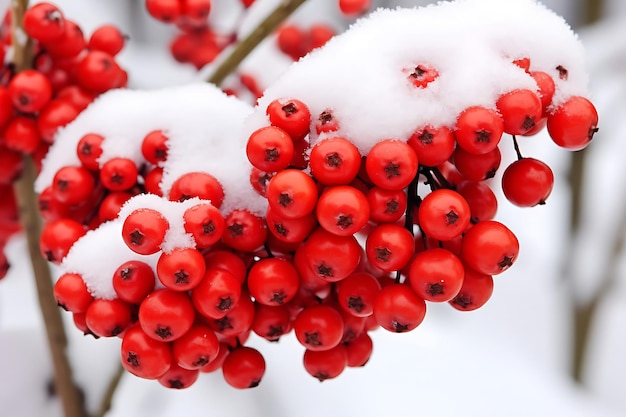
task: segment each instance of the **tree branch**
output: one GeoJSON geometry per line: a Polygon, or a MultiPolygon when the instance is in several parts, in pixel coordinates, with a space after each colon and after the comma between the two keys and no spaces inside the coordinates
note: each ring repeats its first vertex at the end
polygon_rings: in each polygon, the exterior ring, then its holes
{"type": "Polygon", "coordinates": [[[270,34],[306,0],[283,0],[275,10],[264,20],[243,40],[233,49],[231,53],[214,71],[207,81],[218,86],[224,81],[227,76],[235,70],[238,66],[261,42],[264,39],[270,34]]]}
{"type": "MultiPolygon", "coordinates": [[[[82,397],[73,380],[71,368],[66,353],[67,340],[61,314],[53,296],[53,285],[47,261],[41,256],[39,249],[39,237],[41,233],[41,222],[37,208],[37,198],[34,192],[34,182],[37,175],[35,165],[31,158],[24,157],[24,169],[20,179],[14,184],[21,223],[26,236],[29,253],[35,279],[40,308],[46,331],[54,372],[54,378],[55,388],[61,400],[65,417],[84,417],[86,414],[84,410],[82,397]]],[[[28,0],[13,0],[11,4],[12,22],[13,60],[16,72],[29,68],[32,61],[32,42],[26,35],[22,28],[23,16],[28,4],[28,0]]]]}
{"type": "Polygon", "coordinates": [[[120,382],[124,373],[124,367],[120,364],[117,369],[115,374],[110,381],[106,391],[102,400],[98,411],[95,417],[104,417],[111,408],[112,402],[113,397],[120,382]]]}

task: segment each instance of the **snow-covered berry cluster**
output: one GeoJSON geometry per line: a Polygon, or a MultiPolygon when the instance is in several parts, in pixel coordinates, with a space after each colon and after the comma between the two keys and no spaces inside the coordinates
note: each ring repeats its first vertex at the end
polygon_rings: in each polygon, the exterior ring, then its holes
{"type": "Polygon", "coordinates": [[[252,107],[209,86],[200,85],[148,92],[116,91],[101,97],[59,134],[46,159],[36,187],[62,204],[45,213],[49,221],[42,237],[42,253],[64,270],[54,288],[58,302],[72,313],[79,329],[100,337],[121,337],[121,362],[129,372],[173,388],[186,388],[200,375],[221,368],[226,381],[235,388],[256,387],[266,370],[262,352],[245,344],[251,333],[274,342],[292,332],[302,346],[304,369],[319,380],[335,378],[347,367],[365,365],[373,349],[370,332],[379,327],[398,333],[414,330],[424,319],[429,303],[447,303],[457,310],[472,311],[484,305],[492,295],[494,277],[515,264],[520,244],[511,229],[495,219],[497,207],[496,186],[515,205],[526,207],[545,203],[553,186],[553,173],[545,163],[521,156],[520,143],[545,128],[556,145],[573,151],[586,147],[597,130],[598,115],[587,97],[582,47],[564,20],[532,1],[461,0],[418,9],[379,10],[294,64],[252,107]],[[493,180],[501,165],[500,143],[508,135],[519,157],[504,167],[501,184],[493,180]]]}

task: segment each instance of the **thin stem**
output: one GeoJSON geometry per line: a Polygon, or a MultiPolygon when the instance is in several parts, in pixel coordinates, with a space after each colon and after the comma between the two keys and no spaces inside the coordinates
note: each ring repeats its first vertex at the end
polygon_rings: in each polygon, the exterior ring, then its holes
{"type": "Polygon", "coordinates": [[[407,208],[406,210],[404,228],[407,229],[414,236],[414,224],[413,219],[414,209],[418,207],[421,203],[421,198],[417,195],[418,183],[418,175],[416,175],[409,185],[406,192],[407,198],[407,208]]]}
{"type": "Polygon", "coordinates": [[[270,34],[306,0],[283,0],[275,10],[264,20],[243,40],[233,49],[231,53],[214,71],[207,81],[218,86],[223,82],[254,49],[264,39],[270,34]]]}
{"type": "MultiPolygon", "coordinates": [[[[55,389],[60,398],[64,412],[65,417],[86,417],[82,396],[73,381],[72,371],[66,354],[67,340],[61,313],[53,295],[53,285],[47,261],[41,255],[39,249],[39,237],[41,233],[41,221],[37,208],[37,198],[34,192],[34,183],[37,175],[35,165],[31,158],[24,157],[24,167],[21,177],[14,185],[20,217],[21,224],[26,236],[28,249],[36,285],[39,303],[45,328],[53,365],[55,389]]],[[[16,73],[29,68],[32,62],[32,41],[26,36],[22,26],[24,13],[28,5],[28,0],[12,0],[11,5],[12,16],[11,23],[13,46],[13,63],[16,73]]]]}
{"type": "Polygon", "coordinates": [[[121,363],[110,381],[104,396],[101,401],[99,409],[97,413],[94,417],[104,417],[108,412],[111,408],[112,402],[113,397],[120,382],[124,374],[124,369],[121,363]]]}
{"type": "Polygon", "coordinates": [[[443,187],[448,189],[455,190],[456,186],[448,181],[445,177],[439,170],[438,168],[434,167],[429,167],[430,172],[432,172],[437,179],[439,183],[443,187]]]}
{"type": "Polygon", "coordinates": [[[424,167],[420,167],[419,172],[421,174],[425,176],[427,180],[424,184],[429,186],[432,192],[443,187],[442,186],[434,177],[433,174],[429,169],[424,167]]]}
{"type": "Polygon", "coordinates": [[[514,147],[517,157],[518,160],[524,159],[520,151],[519,145],[515,135],[512,135],[512,138],[514,147]]]}

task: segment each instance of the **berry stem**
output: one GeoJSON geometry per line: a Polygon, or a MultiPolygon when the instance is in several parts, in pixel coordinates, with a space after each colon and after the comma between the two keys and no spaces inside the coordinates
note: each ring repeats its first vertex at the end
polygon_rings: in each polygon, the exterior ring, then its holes
{"type": "Polygon", "coordinates": [[[437,179],[440,185],[447,189],[455,190],[456,186],[449,182],[445,177],[439,170],[438,168],[434,167],[429,167],[430,172],[432,172],[437,179]]]}
{"type": "Polygon", "coordinates": [[[431,171],[430,168],[420,166],[419,170],[419,174],[421,174],[425,176],[427,180],[423,183],[429,186],[431,190],[432,191],[443,188],[442,187],[442,185],[436,180],[431,171]]]}
{"type": "Polygon", "coordinates": [[[414,235],[414,226],[413,219],[414,209],[418,207],[421,203],[421,199],[418,195],[417,191],[418,187],[418,181],[419,173],[410,183],[408,187],[406,192],[407,198],[407,207],[405,215],[405,219],[404,228],[414,235]]]}
{"type": "Polygon", "coordinates": [[[249,35],[235,46],[230,55],[225,58],[221,62],[210,76],[207,81],[218,86],[224,81],[229,74],[233,72],[258,44],[270,34],[306,0],[282,0],[274,11],[269,14],[249,35]]]}
{"type": "Polygon", "coordinates": [[[515,135],[512,135],[512,138],[515,151],[517,155],[517,159],[519,160],[523,159],[523,157],[520,151],[519,145],[518,143],[515,135]]]}

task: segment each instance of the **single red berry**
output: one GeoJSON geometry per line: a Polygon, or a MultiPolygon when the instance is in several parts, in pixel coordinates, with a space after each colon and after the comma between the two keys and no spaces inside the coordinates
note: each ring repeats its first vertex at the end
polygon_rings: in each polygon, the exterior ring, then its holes
{"type": "Polygon", "coordinates": [[[367,156],[365,163],[365,167],[369,178],[375,185],[385,189],[394,190],[401,189],[407,187],[417,173],[418,167],[418,159],[416,154],[412,147],[403,141],[387,139],[379,142],[372,148],[367,156]]]}
{"type": "Polygon", "coordinates": [[[182,175],[173,183],[169,192],[169,200],[181,202],[194,197],[210,201],[213,206],[220,208],[224,198],[224,191],[218,180],[213,176],[207,173],[201,172],[191,172],[182,175]]]}
{"type": "Polygon", "coordinates": [[[56,264],[60,264],[69,251],[72,245],[82,236],[87,232],[82,224],[70,219],[60,219],[48,223],[44,225],[40,238],[40,250],[42,255],[50,262],[56,264]]]}
{"type": "Polygon", "coordinates": [[[541,100],[535,92],[527,89],[517,89],[501,95],[496,102],[496,106],[503,120],[503,128],[504,132],[514,135],[521,135],[525,134],[535,127],[536,123],[542,116],[543,109],[541,100]]]}
{"type": "Polygon", "coordinates": [[[305,32],[298,26],[291,24],[284,24],[277,31],[277,40],[278,48],[284,53],[289,56],[295,61],[305,55],[306,43],[307,37],[305,32]]]}
{"type": "Polygon", "coordinates": [[[19,116],[9,122],[4,131],[3,143],[9,149],[26,154],[32,154],[37,150],[41,141],[39,135],[35,119],[29,117],[19,116]]]}
{"type": "Polygon", "coordinates": [[[231,273],[238,281],[240,285],[244,282],[247,272],[247,267],[241,257],[234,253],[226,250],[213,250],[204,254],[205,262],[207,270],[215,268],[225,270],[231,273]]]}
{"type": "Polygon", "coordinates": [[[348,357],[346,347],[342,344],[340,344],[331,349],[323,351],[318,351],[307,349],[304,354],[303,363],[305,370],[312,376],[316,378],[321,382],[326,380],[335,378],[341,374],[347,365],[347,359],[348,357]]]}
{"type": "Polygon", "coordinates": [[[83,136],[79,141],[77,147],[77,155],[83,166],[87,169],[94,171],[99,171],[99,164],[98,160],[102,152],[102,144],[105,139],[101,135],[90,133],[83,136]]]}
{"type": "Polygon", "coordinates": [[[102,165],[99,175],[102,185],[110,191],[125,191],[130,189],[137,183],[138,171],[136,164],[131,160],[126,158],[116,157],[109,160],[102,165]]]}
{"type": "Polygon", "coordinates": [[[460,147],[457,147],[453,154],[454,165],[458,171],[465,179],[475,181],[482,181],[494,177],[501,162],[501,153],[498,147],[484,154],[475,154],[467,151],[460,147]]]}
{"type": "Polygon", "coordinates": [[[63,203],[70,205],[76,205],[88,200],[94,191],[95,187],[95,181],[91,173],[86,168],[75,166],[66,166],[59,169],[53,178],[52,187],[54,198],[63,203]]]}
{"type": "Polygon", "coordinates": [[[50,144],[54,143],[54,138],[59,128],[64,127],[75,119],[78,115],[80,111],[69,102],[61,99],[53,99],[40,112],[37,119],[37,126],[42,140],[50,144]]]}
{"type": "Polygon", "coordinates": [[[193,248],[178,248],[169,252],[161,254],[157,262],[156,269],[158,279],[165,287],[175,291],[187,291],[192,289],[198,285],[203,278],[206,270],[204,258],[200,252],[193,248]]]}
{"type": "Polygon", "coordinates": [[[548,109],[551,104],[556,88],[554,81],[550,75],[544,72],[540,71],[534,71],[529,74],[534,78],[534,79],[537,84],[539,97],[540,97],[542,106],[542,116],[544,117],[548,115],[548,109]]]}
{"type": "Polygon", "coordinates": [[[491,220],[478,222],[466,232],[463,238],[461,252],[461,258],[466,265],[478,272],[489,275],[496,275],[508,269],[516,261],[519,251],[519,243],[515,235],[505,226],[501,223],[491,220]]]}
{"type": "Polygon", "coordinates": [[[133,194],[126,192],[111,192],[105,196],[100,205],[98,209],[98,219],[102,222],[113,220],[117,218],[121,208],[129,199],[133,197],[133,194]]]}
{"type": "Polygon", "coordinates": [[[142,208],[133,211],[128,215],[124,221],[122,229],[122,237],[127,246],[133,251],[142,255],[149,255],[158,252],[163,241],[166,233],[169,228],[169,223],[165,217],[158,211],[150,208],[142,208]]]}
{"type": "Polygon", "coordinates": [[[434,81],[439,77],[439,73],[436,68],[432,67],[431,65],[419,64],[409,71],[408,79],[415,87],[420,88],[424,88],[434,81]]]}
{"type": "Polygon", "coordinates": [[[305,263],[312,272],[318,277],[329,282],[334,282],[342,280],[355,271],[359,265],[361,258],[362,249],[355,237],[353,235],[345,236],[339,236],[331,233],[321,228],[316,229],[305,243],[298,251],[304,251],[305,263]]]}
{"type": "Polygon", "coordinates": [[[31,69],[27,69],[16,74],[11,80],[8,86],[8,90],[13,106],[18,110],[25,113],[37,113],[43,109],[51,100],[53,92],[50,82],[46,76],[38,71],[31,69]]]}
{"type": "Polygon", "coordinates": [[[200,324],[196,324],[186,333],[172,343],[172,352],[175,363],[182,368],[190,370],[196,370],[205,366],[217,358],[219,350],[219,342],[215,334],[209,327],[200,324]]]}
{"type": "Polygon", "coordinates": [[[42,42],[47,52],[53,57],[62,59],[67,58],[72,58],[77,56],[86,48],[87,44],[80,26],[71,20],[65,19],[65,22],[63,32],[60,37],[50,41],[42,42]]]}
{"type": "Polygon", "coordinates": [[[467,229],[470,221],[470,208],[466,200],[458,193],[454,191],[446,189],[439,189],[432,192],[425,197],[420,205],[418,213],[419,222],[420,226],[426,235],[435,239],[444,241],[453,239],[458,236],[467,229]]]}
{"type": "Polygon", "coordinates": [[[268,258],[257,261],[250,269],[247,279],[247,283],[250,294],[257,302],[266,305],[273,306],[285,304],[295,297],[298,291],[300,281],[298,273],[296,269],[291,262],[278,258],[268,258]]]}
{"type": "Polygon", "coordinates": [[[339,0],[339,8],[342,13],[347,17],[351,17],[353,18],[363,14],[371,7],[371,0],[339,0]]]}
{"type": "Polygon", "coordinates": [[[407,206],[407,200],[406,193],[402,190],[388,190],[378,187],[373,187],[367,192],[367,197],[370,208],[370,220],[377,223],[392,223],[400,219],[405,213],[407,206]]]}
{"type": "Polygon", "coordinates": [[[313,212],[317,201],[317,197],[318,193],[316,185],[311,177],[302,171],[293,169],[289,169],[280,172],[273,177],[270,181],[267,188],[267,197],[269,205],[276,214],[282,217],[290,219],[303,217],[313,212]]]}
{"type": "Polygon", "coordinates": [[[263,357],[259,351],[251,347],[241,346],[232,351],[224,360],[222,367],[223,376],[226,382],[231,386],[238,389],[243,389],[252,388],[258,386],[265,372],[266,365],[263,357]]]}
{"type": "Polygon", "coordinates": [[[241,282],[232,273],[227,270],[213,267],[208,267],[201,281],[191,292],[191,299],[197,311],[204,316],[215,319],[221,319],[236,305],[241,297],[241,282]]]}
{"type": "Polygon", "coordinates": [[[456,186],[456,190],[467,202],[470,208],[471,222],[474,223],[485,220],[490,220],[494,218],[497,211],[498,204],[496,196],[488,185],[482,182],[472,181],[464,181],[456,186]]]}
{"type": "Polygon", "coordinates": [[[468,152],[476,154],[484,154],[496,148],[501,139],[504,129],[504,122],[498,113],[494,110],[479,106],[475,106],[465,109],[459,116],[455,126],[454,135],[458,145],[468,152]]]}
{"type": "Polygon", "coordinates": [[[321,183],[325,185],[340,185],[349,184],[358,174],[361,163],[361,156],[357,147],[348,140],[342,137],[331,137],[318,142],[311,150],[309,163],[312,175],[321,183]]]}
{"type": "Polygon", "coordinates": [[[211,204],[203,203],[191,207],[186,210],[183,215],[185,231],[193,236],[196,246],[200,248],[206,248],[218,242],[221,238],[226,228],[224,219],[220,211],[211,204]]]}
{"type": "Polygon", "coordinates": [[[148,336],[138,324],[127,329],[124,333],[121,345],[121,362],[124,368],[133,375],[146,379],[157,379],[167,372],[173,362],[170,344],[158,341],[148,336]]]}
{"type": "Polygon", "coordinates": [[[65,273],[59,277],[59,278],[54,285],[53,292],[58,305],[64,309],[73,313],[84,313],[93,300],[94,299],[80,274],[72,273],[65,273]]]}
{"type": "Polygon", "coordinates": [[[195,310],[188,295],[183,292],[174,291],[167,289],[158,289],[149,294],[142,302],[139,307],[139,323],[143,331],[150,337],[155,340],[162,342],[167,342],[175,340],[183,336],[193,326],[195,315],[195,310]]]}
{"type": "Polygon", "coordinates": [[[311,115],[307,106],[301,101],[294,99],[276,99],[268,105],[266,112],[271,124],[283,130],[295,141],[303,139],[308,134],[311,121],[311,115]]]}
{"type": "Polygon", "coordinates": [[[132,304],[140,304],[146,296],[153,291],[155,284],[155,277],[153,269],[146,263],[136,260],[130,260],[120,265],[113,274],[112,281],[113,288],[120,299],[132,304]]]}
{"type": "Polygon", "coordinates": [[[148,12],[151,16],[160,21],[166,23],[173,23],[178,19],[182,12],[183,2],[176,0],[146,0],[145,4],[148,12]]]}
{"type": "Polygon", "coordinates": [[[402,284],[391,284],[382,288],[382,289],[375,298],[373,314],[378,324],[385,329],[392,332],[400,333],[410,331],[417,327],[424,319],[426,312],[426,304],[424,300],[417,295],[408,285],[402,284]]]}
{"type": "Polygon", "coordinates": [[[293,323],[294,332],[298,341],[308,350],[319,351],[327,350],[331,349],[339,344],[343,336],[344,324],[340,313],[332,307],[327,305],[317,305],[308,307],[301,311],[295,319],[293,323]]]}
{"type": "Polygon", "coordinates": [[[556,108],[553,113],[549,114],[547,124],[548,132],[553,141],[559,146],[572,151],[580,150],[586,147],[590,142],[597,131],[598,119],[598,114],[593,104],[586,98],[579,96],[574,96],[556,108]]]}
{"type": "Polygon", "coordinates": [[[289,134],[279,127],[273,126],[267,126],[254,131],[249,138],[246,147],[246,154],[251,164],[258,169],[267,172],[275,172],[285,169],[290,163],[294,154],[294,146],[293,141],[289,134]]]}
{"type": "Polygon", "coordinates": [[[222,236],[222,242],[229,247],[236,250],[244,252],[252,252],[262,246],[267,236],[267,228],[265,220],[261,217],[257,216],[246,210],[234,210],[225,217],[225,224],[226,228],[222,236]]]}
{"type": "Polygon", "coordinates": [[[409,138],[408,143],[414,150],[420,163],[426,166],[436,166],[444,162],[449,159],[453,152],[455,147],[455,141],[454,136],[451,130],[444,126],[434,128],[430,126],[419,129],[409,138]]]}
{"type": "Polygon", "coordinates": [[[365,226],[368,222],[370,213],[369,204],[364,194],[355,188],[347,185],[340,185],[327,188],[321,195],[318,200],[316,210],[317,220],[324,229],[334,234],[341,236],[347,236],[355,234],[365,226]]]}
{"type": "Polygon", "coordinates": [[[445,249],[439,248],[434,248],[423,251],[417,254],[410,265],[409,274],[409,282],[415,293],[426,301],[437,302],[444,302],[449,301],[457,295],[463,283],[464,271],[463,265],[460,259],[451,252],[445,249]]]}
{"type": "Polygon", "coordinates": [[[531,207],[540,204],[544,204],[551,193],[554,182],[554,176],[552,171],[548,165],[534,158],[522,158],[510,164],[504,172],[502,178],[502,188],[506,198],[515,205],[522,207],[531,207]]]}
{"type": "Polygon", "coordinates": [[[356,272],[337,283],[337,299],[339,306],[352,315],[359,317],[367,317],[373,313],[373,305],[375,297],[381,291],[381,286],[378,280],[371,274],[364,272],[356,272]]]}
{"type": "Polygon", "coordinates": [[[247,293],[242,293],[238,302],[220,318],[211,318],[206,320],[207,324],[223,339],[232,338],[236,338],[240,341],[244,334],[249,332],[254,318],[255,309],[254,304],[247,293]]]}
{"type": "Polygon", "coordinates": [[[381,224],[371,231],[366,240],[366,250],[367,258],[370,264],[379,269],[386,272],[396,271],[402,269],[410,260],[413,255],[414,247],[414,239],[412,233],[400,225],[389,223],[391,224],[381,224]]]}
{"type": "Polygon", "coordinates": [[[116,55],[123,49],[125,41],[125,37],[116,26],[107,24],[99,27],[92,33],[88,43],[88,48],[91,50],[97,50],[105,52],[112,56],[116,55]]]}
{"type": "Polygon", "coordinates": [[[122,71],[112,55],[102,51],[96,50],[91,50],[80,61],[76,69],[76,79],[79,85],[91,93],[99,94],[117,87],[122,71]]]}
{"type": "Polygon", "coordinates": [[[172,389],[186,389],[195,383],[199,375],[199,369],[191,370],[180,367],[175,361],[167,371],[167,372],[156,380],[164,387],[172,389]]]}
{"type": "Polygon", "coordinates": [[[282,242],[295,243],[304,241],[317,226],[317,220],[315,215],[311,214],[294,219],[283,218],[277,215],[269,206],[266,213],[266,218],[267,226],[272,235],[282,242]]]}
{"type": "Polygon", "coordinates": [[[289,309],[284,305],[270,306],[258,303],[255,303],[255,311],[254,320],[251,328],[254,333],[267,340],[272,341],[278,341],[281,336],[289,332],[292,327],[289,309]]]}
{"type": "Polygon", "coordinates": [[[141,146],[141,151],[145,159],[151,164],[156,165],[167,159],[168,144],[167,146],[168,138],[160,129],[147,134],[143,140],[141,146]]]}
{"type": "Polygon", "coordinates": [[[119,299],[95,299],[90,303],[85,316],[87,327],[96,335],[102,337],[113,337],[118,335],[124,331],[131,323],[132,316],[132,312],[129,304],[119,299]]]}
{"type": "Polygon", "coordinates": [[[493,280],[492,275],[482,274],[466,267],[463,282],[460,290],[456,296],[449,302],[451,306],[458,310],[465,311],[473,311],[483,306],[490,298],[493,291],[493,280]]]}
{"type": "Polygon", "coordinates": [[[65,26],[65,19],[60,9],[54,5],[46,2],[42,2],[29,7],[24,14],[23,23],[25,32],[30,37],[41,42],[51,42],[57,40],[63,35],[65,26]]]}

